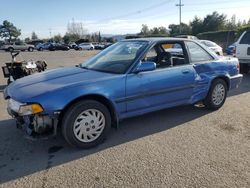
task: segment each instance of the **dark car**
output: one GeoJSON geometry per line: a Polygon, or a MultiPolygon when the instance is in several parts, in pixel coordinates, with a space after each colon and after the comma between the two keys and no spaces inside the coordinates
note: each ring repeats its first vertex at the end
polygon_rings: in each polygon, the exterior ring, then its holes
{"type": "Polygon", "coordinates": [[[50,47],[49,45],[48,50],[52,51],[59,50],[67,51],[70,50],[69,46],[68,46],[64,44],[53,43],[55,44],[50,44],[50,47]]]}

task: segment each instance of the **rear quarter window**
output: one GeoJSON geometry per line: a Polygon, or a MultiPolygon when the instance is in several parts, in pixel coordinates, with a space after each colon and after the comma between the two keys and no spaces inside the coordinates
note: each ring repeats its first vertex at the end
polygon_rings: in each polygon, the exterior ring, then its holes
{"type": "Polygon", "coordinates": [[[249,31],[245,33],[240,42],[240,44],[250,44],[250,31],[249,31]]]}

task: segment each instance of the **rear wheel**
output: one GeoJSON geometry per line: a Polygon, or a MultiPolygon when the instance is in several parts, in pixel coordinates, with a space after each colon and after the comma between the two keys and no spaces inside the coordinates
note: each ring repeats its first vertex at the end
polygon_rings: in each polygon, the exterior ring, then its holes
{"type": "Polygon", "coordinates": [[[34,49],[35,48],[29,47],[28,50],[30,52],[32,52],[34,49]]]}
{"type": "Polygon", "coordinates": [[[226,99],[227,95],[227,85],[225,81],[221,79],[217,79],[212,82],[208,95],[204,101],[205,106],[209,109],[212,110],[216,110],[222,107],[226,99]]]}
{"type": "Polygon", "coordinates": [[[63,118],[62,122],[62,133],[66,141],[71,145],[81,148],[88,148],[93,147],[103,142],[111,126],[111,118],[110,113],[106,106],[96,101],[92,100],[87,100],[85,101],[81,101],[73,105],[68,109],[63,118]]]}
{"type": "Polygon", "coordinates": [[[10,47],[8,49],[9,52],[13,52],[14,50],[14,48],[10,47]]]}

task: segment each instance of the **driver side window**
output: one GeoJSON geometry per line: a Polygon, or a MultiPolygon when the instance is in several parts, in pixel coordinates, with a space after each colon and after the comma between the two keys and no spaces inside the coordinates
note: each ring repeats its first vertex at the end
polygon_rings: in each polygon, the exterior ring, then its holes
{"type": "Polygon", "coordinates": [[[151,48],[147,54],[146,55],[144,59],[144,61],[151,61],[156,63],[157,53],[155,49],[156,48],[151,48]]]}

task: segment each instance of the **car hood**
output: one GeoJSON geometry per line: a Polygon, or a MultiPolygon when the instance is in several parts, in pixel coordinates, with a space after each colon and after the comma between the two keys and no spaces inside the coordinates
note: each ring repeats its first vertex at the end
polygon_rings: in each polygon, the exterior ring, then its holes
{"type": "Polygon", "coordinates": [[[29,99],[36,96],[41,95],[45,93],[64,88],[71,87],[78,85],[81,85],[85,83],[89,84],[95,82],[104,80],[112,78],[114,74],[107,73],[89,70],[84,69],[79,67],[71,67],[67,68],[60,68],[43,72],[44,73],[39,73],[28,76],[17,80],[9,85],[6,89],[5,94],[5,98],[10,97],[20,102],[25,102],[29,99]]]}

